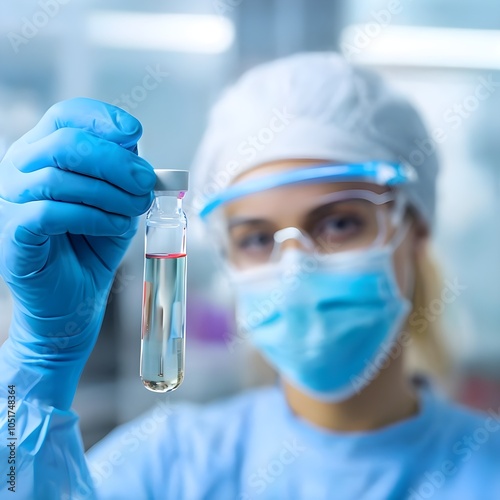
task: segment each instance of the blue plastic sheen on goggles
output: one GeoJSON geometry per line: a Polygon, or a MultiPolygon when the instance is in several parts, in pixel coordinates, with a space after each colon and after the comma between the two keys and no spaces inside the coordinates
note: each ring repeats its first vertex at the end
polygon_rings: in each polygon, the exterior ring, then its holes
{"type": "Polygon", "coordinates": [[[364,181],[384,186],[394,186],[414,181],[417,175],[415,171],[410,165],[393,162],[381,161],[371,161],[371,162],[351,164],[320,164],[264,176],[235,184],[215,195],[204,207],[200,212],[200,216],[203,220],[215,209],[224,204],[247,195],[277,187],[298,183],[314,182],[319,180],[324,181],[344,182],[351,181],[364,181]]]}

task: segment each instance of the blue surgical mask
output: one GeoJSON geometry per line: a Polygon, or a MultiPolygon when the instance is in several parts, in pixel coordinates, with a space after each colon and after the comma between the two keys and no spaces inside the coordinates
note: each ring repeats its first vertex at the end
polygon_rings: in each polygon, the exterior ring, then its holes
{"type": "Polygon", "coordinates": [[[251,342],[275,368],[285,380],[316,399],[333,402],[349,398],[370,382],[373,377],[363,373],[368,370],[372,374],[375,361],[388,352],[388,346],[397,340],[401,328],[411,309],[411,302],[400,293],[393,266],[394,244],[368,250],[327,255],[310,254],[296,250],[286,250],[279,262],[248,271],[230,273],[236,292],[238,322],[251,342]]]}

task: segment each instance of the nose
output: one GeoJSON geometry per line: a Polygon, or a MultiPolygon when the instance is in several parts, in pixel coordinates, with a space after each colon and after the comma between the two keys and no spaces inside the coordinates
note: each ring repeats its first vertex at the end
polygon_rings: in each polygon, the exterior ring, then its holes
{"type": "Polygon", "coordinates": [[[290,238],[283,241],[280,246],[282,251],[284,251],[288,249],[294,249],[305,250],[304,246],[301,242],[294,238],[290,238]]]}
{"type": "Polygon", "coordinates": [[[275,241],[277,245],[281,252],[287,249],[291,249],[312,250],[314,245],[308,237],[301,231],[295,227],[287,227],[276,232],[274,236],[275,241]]]}

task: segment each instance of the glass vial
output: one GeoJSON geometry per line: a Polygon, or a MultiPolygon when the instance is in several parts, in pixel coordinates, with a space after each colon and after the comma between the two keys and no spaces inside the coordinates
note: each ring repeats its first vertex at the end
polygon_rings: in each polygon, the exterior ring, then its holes
{"type": "Polygon", "coordinates": [[[155,188],[155,198],[146,216],[145,255],[142,315],[140,374],[143,383],[147,389],[156,392],[166,392],[176,389],[181,383],[184,377],[185,346],[186,286],[186,233],[187,219],[182,207],[182,200],[188,188],[188,172],[180,170],[155,170],[157,177],[155,188]]]}

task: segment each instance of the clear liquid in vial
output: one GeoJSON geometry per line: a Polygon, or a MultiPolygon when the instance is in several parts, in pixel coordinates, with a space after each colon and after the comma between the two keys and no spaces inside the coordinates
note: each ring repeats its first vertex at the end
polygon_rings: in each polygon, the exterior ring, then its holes
{"type": "Polygon", "coordinates": [[[184,375],[185,327],[185,291],[186,253],[180,254],[147,254],[145,261],[145,275],[143,299],[140,372],[143,383],[147,389],[156,392],[165,392],[173,390],[181,384],[184,375]]]}

